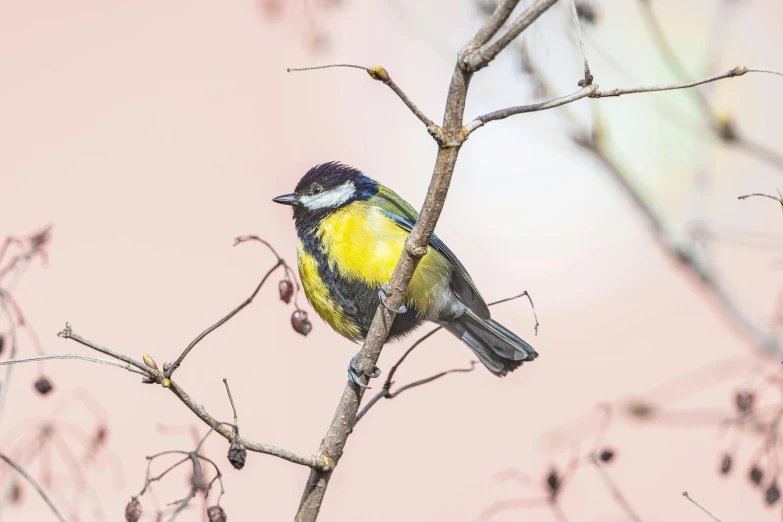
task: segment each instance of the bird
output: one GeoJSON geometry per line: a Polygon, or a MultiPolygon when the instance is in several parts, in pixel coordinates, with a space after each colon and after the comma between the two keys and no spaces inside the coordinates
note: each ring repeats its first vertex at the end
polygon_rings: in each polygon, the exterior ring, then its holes
{"type": "MultiPolygon", "coordinates": [[[[391,309],[385,302],[386,286],[402,253],[405,242],[418,218],[418,213],[411,205],[391,190],[354,167],[333,161],[314,166],[299,181],[293,193],[275,197],[274,202],[292,207],[297,237],[297,265],[305,296],[319,316],[343,337],[355,342],[363,341],[367,335],[379,301],[396,315],[388,336],[389,340],[401,338],[427,321],[441,326],[466,344],[492,374],[502,377],[539,356],[532,346],[490,317],[489,309],[463,264],[437,235],[432,234],[427,252],[421,259],[403,296],[401,309],[391,309]]],[[[348,376],[358,386],[367,387],[357,376],[357,355],[349,363],[348,376]]],[[[376,369],[370,377],[377,377],[381,372],[376,369]]]]}

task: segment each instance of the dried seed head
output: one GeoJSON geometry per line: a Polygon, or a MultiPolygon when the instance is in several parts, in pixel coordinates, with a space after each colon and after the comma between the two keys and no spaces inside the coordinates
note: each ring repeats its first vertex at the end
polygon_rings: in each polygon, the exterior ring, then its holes
{"type": "Polygon", "coordinates": [[[227,522],[227,517],[222,507],[215,505],[217,506],[212,506],[207,509],[207,513],[209,522],[227,522]]]}
{"type": "Polygon", "coordinates": [[[600,454],[599,457],[601,461],[607,463],[613,460],[615,456],[615,451],[609,448],[605,448],[600,454]]]}
{"type": "Polygon", "coordinates": [[[140,520],[142,513],[142,509],[140,503],[136,497],[133,497],[130,502],[126,505],[125,512],[125,518],[126,522],[137,522],[140,520]]]}
{"type": "Polygon", "coordinates": [[[312,325],[309,320],[307,314],[304,310],[296,310],[292,315],[291,319],[291,323],[294,330],[301,334],[305,336],[311,331],[312,325]]]}
{"type": "Polygon", "coordinates": [[[735,403],[738,411],[742,413],[749,413],[752,411],[754,400],[754,395],[751,391],[747,390],[741,390],[736,393],[735,398],[735,403]]]}
{"type": "Polygon", "coordinates": [[[765,500],[768,505],[774,505],[780,498],[781,494],[779,488],[774,482],[765,492],[765,500]]]}
{"type": "Polygon", "coordinates": [[[241,470],[244,467],[247,455],[247,451],[245,447],[236,441],[231,443],[227,456],[229,461],[235,469],[241,470]]]}
{"type": "Polygon", "coordinates": [[[759,485],[761,482],[763,477],[763,473],[761,469],[754,465],[751,469],[749,476],[750,479],[754,484],[759,485]]]}
{"type": "Polygon", "coordinates": [[[34,382],[34,386],[37,392],[42,395],[46,395],[53,391],[53,385],[49,379],[43,376],[34,382]]]}
{"type": "Polygon", "coordinates": [[[289,304],[294,292],[294,286],[292,282],[288,279],[284,279],[279,282],[279,291],[280,299],[286,303],[289,304]]]}
{"type": "Polygon", "coordinates": [[[732,457],[728,454],[724,454],[721,460],[720,470],[721,474],[728,474],[731,469],[732,463],[732,457]]]}

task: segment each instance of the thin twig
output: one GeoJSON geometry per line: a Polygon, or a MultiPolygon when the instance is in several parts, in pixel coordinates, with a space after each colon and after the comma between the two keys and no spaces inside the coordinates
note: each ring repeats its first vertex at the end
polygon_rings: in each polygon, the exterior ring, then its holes
{"type": "Polygon", "coordinates": [[[173,373],[181,364],[192,349],[204,338],[212,332],[224,324],[252,302],[267,280],[276,269],[285,264],[281,258],[278,259],[274,266],[270,268],[250,296],[246,300],[217,322],[199,334],[185,349],[180,355],[164,372],[165,377],[170,378],[173,373]]]}
{"type": "Polygon", "coordinates": [[[231,392],[226,377],[223,380],[232,409],[234,418],[233,427],[235,438],[238,438],[239,434],[238,420],[238,416],[237,412],[231,392]]]}
{"type": "Polygon", "coordinates": [[[380,81],[388,86],[405,104],[409,109],[425,126],[430,134],[437,139],[439,135],[438,126],[427,117],[391,78],[387,70],[380,66],[372,68],[353,64],[330,64],[328,65],[298,68],[288,68],[287,72],[297,72],[317,70],[329,68],[353,68],[363,70],[369,74],[375,80],[380,81]]]}
{"type": "Polygon", "coordinates": [[[636,522],[641,522],[641,519],[624,496],[615,482],[609,474],[595,453],[592,453],[590,457],[591,462],[596,466],[605,484],[617,502],[630,518],[636,522]]]}
{"type": "MultiPolygon", "coordinates": [[[[186,391],[173,381],[168,380],[161,372],[152,369],[143,364],[113,350],[99,345],[73,332],[70,325],[66,325],[66,329],[59,333],[60,337],[73,340],[137,367],[143,370],[148,377],[161,384],[168,381],[165,386],[173,393],[202,421],[230,442],[235,440],[233,430],[226,427],[209,414],[206,410],[188,395],[186,391]]],[[[302,456],[282,448],[245,439],[240,437],[237,441],[250,451],[272,455],[287,461],[320,470],[330,469],[330,461],[319,456],[302,456]]]]}
{"type": "Polygon", "coordinates": [[[124,364],[110,360],[81,354],[50,354],[41,356],[33,356],[24,358],[0,360],[0,366],[5,365],[11,365],[21,363],[55,359],[70,359],[83,360],[116,367],[145,376],[148,374],[128,364],[124,364]]]}
{"type": "Polygon", "coordinates": [[[581,26],[576,7],[576,0],[571,0],[571,8],[578,39],[584,66],[584,86],[588,86],[592,84],[593,78],[591,74],[581,30],[581,26]]]}
{"type": "Polygon", "coordinates": [[[28,481],[33,486],[48,505],[57,518],[62,522],[66,522],[66,520],[49,497],[31,476],[21,467],[4,454],[0,454],[0,458],[12,467],[28,481]]]}
{"type": "Polygon", "coordinates": [[[687,491],[683,491],[682,495],[695,505],[714,520],[717,522],[721,522],[721,520],[690,496],[687,491]]]}
{"type": "Polygon", "coordinates": [[[752,197],[765,197],[773,200],[780,204],[781,202],[781,198],[779,197],[761,193],[754,193],[745,195],[738,196],[738,200],[743,200],[752,197]]]}

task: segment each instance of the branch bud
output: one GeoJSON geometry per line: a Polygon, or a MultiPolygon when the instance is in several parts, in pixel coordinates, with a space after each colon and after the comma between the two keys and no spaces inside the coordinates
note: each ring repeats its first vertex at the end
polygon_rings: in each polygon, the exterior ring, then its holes
{"type": "Polygon", "coordinates": [[[390,76],[386,70],[382,66],[378,66],[373,69],[368,69],[368,74],[375,80],[381,81],[387,84],[391,82],[390,76]]]}
{"type": "Polygon", "coordinates": [[[155,362],[148,354],[144,353],[142,356],[144,362],[146,366],[153,369],[158,370],[157,364],[155,362]]]}

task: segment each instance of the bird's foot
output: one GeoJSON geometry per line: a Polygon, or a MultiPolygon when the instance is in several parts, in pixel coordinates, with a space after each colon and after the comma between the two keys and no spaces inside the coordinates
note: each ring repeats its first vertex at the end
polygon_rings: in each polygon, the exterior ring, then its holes
{"type": "Polygon", "coordinates": [[[407,312],[407,307],[403,304],[397,309],[390,307],[386,302],[386,292],[388,289],[388,283],[384,283],[379,291],[379,299],[381,303],[386,309],[392,313],[397,314],[403,314],[407,312]]]}
{"type": "MultiPolygon", "coordinates": [[[[348,376],[351,381],[358,386],[363,387],[361,388],[369,389],[370,387],[364,384],[361,380],[358,373],[360,370],[358,367],[358,359],[361,353],[357,353],[351,360],[349,365],[348,372],[348,376]]],[[[375,378],[380,377],[381,371],[378,367],[374,367],[373,373],[368,375],[369,378],[375,378]]]]}

